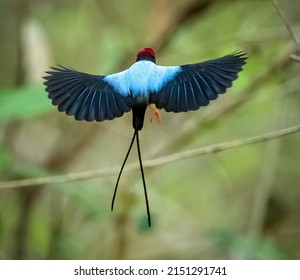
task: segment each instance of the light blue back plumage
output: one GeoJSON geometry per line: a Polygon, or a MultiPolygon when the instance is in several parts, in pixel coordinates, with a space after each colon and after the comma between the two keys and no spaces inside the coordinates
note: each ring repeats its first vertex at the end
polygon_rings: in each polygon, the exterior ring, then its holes
{"type": "Polygon", "coordinates": [[[177,73],[181,71],[180,66],[158,66],[154,63],[150,61],[139,61],[134,64],[128,69],[124,71],[114,74],[106,76],[104,80],[112,86],[119,93],[124,96],[132,95],[134,97],[143,96],[147,96],[151,93],[157,92],[168,82],[174,78],[177,73]]]}

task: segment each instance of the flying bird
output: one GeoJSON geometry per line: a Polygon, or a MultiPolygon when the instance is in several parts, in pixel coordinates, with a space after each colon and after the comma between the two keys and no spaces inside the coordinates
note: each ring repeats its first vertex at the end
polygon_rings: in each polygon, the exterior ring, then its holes
{"type": "MultiPolygon", "coordinates": [[[[77,71],[73,69],[61,66],[50,68],[53,70],[45,72],[49,75],[44,77],[46,89],[53,105],[57,106],[59,111],[64,112],[68,115],[74,116],[76,120],[97,121],[111,120],[122,116],[127,112],[132,111],[132,124],[134,131],[130,145],[120,170],[115,187],[111,207],[113,211],[117,190],[122,172],[136,138],[139,163],[142,177],[149,228],[151,224],[150,210],[139,142],[139,132],[143,127],[145,112],[148,106],[154,105],[159,109],[163,109],[168,112],[184,112],[196,110],[203,106],[207,106],[211,100],[216,99],[219,94],[225,93],[227,88],[232,87],[232,82],[238,78],[238,74],[247,60],[245,52],[235,52],[219,58],[198,63],[179,66],[160,66],[156,64],[155,51],[150,48],[145,48],[138,51],[136,61],[131,67],[121,72],[109,75],[93,75],[77,71]]],[[[154,116],[160,121],[159,114],[157,110],[154,116]]]]}

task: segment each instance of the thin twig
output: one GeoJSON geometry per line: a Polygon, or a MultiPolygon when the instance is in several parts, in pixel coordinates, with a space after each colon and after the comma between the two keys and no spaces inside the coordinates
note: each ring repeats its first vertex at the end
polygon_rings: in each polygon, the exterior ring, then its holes
{"type": "Polygon", "coordinates": [[[294,41],[296,45],[300,48],[300,40],[299,38],[293,29],[291,25],[287,19],[283,11],[279,5],[277,0],[272,0],[273,4],[273,5],[281,18],[287,29],[291,37],[294,41]]]}
{"type": "MultiPolygon", "coordinates": [[[[282,152],[282,139],[277,139],[277,140],[268,142],[265,146],[265,150],[263,160],[261,164],[261,178],[257,181],[256,186],[254,190],[253,197],[253,202],[250,213],[249,220],[249,235],[253,238],[257,239],[261,238],[263,233],[264,227],[264,223],[268,217],[268,209],[269,203],[272,197],[272,193],[275,186],[275,181],[276,179],[280,156],[282,152]]],[[[288,110],[288,107],[286,106],[282,108],[281,99],[286,92],[281,91],[277,97],[274,109],[272,122],[270,124],[271,127],[276,128],[281,125],[285,123],[288,110]]]]}
{"type": "MultiPolygon", "coordinates": [[[[267,141],[288,135],[300,131],[300,125],[296,125],[291,127],[257,136],[238,140],[211,145],[190,150],[161,157],[154,159],[144,161],[144,168],[154,167],[177,161],[197,156],[211,154],[238,147],[250,144],[258,143],[267,141]]],[[[62,175],[18,180],[4,181],[0,182],[0,187],[1,189],[44,185],[49,184],[61,183],[101,177],[119,173],[119,167],[114,167],[105,169],[88,171],[77,173],[73,173],[62,175]]],[[[125,172],[136,170],[139,168],[139,164],[129,164],[124,171],[125,172]]]]}
{"type": "Polygon", "coordinates": [[[299,56],[295,54],[290,54],[290,57],[294,60],[298,62],[300,62],[300,56],[299,56]]]}

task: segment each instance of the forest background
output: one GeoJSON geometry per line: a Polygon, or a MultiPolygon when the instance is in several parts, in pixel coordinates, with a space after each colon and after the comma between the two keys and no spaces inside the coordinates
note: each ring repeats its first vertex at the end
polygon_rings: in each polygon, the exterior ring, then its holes
{"type": "Polygon", "coordinates": [[[0,0],[0,7],[0,207],[0,259],[300,259],[300,174],[299,170],[300,112],[299,68],[300,40],[300,6],[297,0],[177,0],[127,0],[0,0]],[[153,47],[156,51],[158,65],[181,65],[223,56],[237,50],[245,50],[250,58],[233,87],[208,106],[195,112],[178,114],[162,112],[162,125],[151,122],[152,113],[148,112],[140,138],[154,226],[149,229],[147,225],[142,185],[135,152],[131,154],[128,172],[124,173],[120,184],[114,212],[110,213],[110,205],[117,174],[132,136],[131,113],[119,119],[97,123],[78,122],[62,113],[58,113],[45,93],[42,78],[49,67],[61,64],[87,73],[108,74],[123,70],[134,63],[136,52],[143,47],[153,47]]]}

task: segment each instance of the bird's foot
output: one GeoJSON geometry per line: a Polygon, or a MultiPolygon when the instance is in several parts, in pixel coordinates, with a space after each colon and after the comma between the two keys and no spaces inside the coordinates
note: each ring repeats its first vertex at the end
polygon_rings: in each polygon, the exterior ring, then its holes
{"type": "Polygon", "coordinates": [[[154,117],[154,119],[159,125],[161,122],[161,117],[160,112],[154,105],[150,104],[149,107],[150,109],[154,111],[154,114],[152,118],[151,119],[151,123],[152,121],[154,117]]]}

